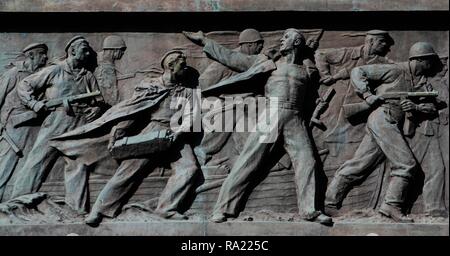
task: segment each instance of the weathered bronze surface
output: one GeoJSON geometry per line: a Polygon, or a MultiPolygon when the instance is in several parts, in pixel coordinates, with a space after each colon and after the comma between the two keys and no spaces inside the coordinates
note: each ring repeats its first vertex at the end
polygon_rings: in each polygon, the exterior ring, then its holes
{"type": "MultiPolygon", "coordinates": [[[[191,223],[209,221],[212,235],[223,222],[255,221],[316,222],[336,231],[324,231],[322,226],[317,227],[318,233],[341,234],[340,222],[350,222],[354,225],[372,223],[448,224],[449,181],[448,116],[448,30],[393,30],[370,27],[356,31],[296,27],[277,30],[244,28],[240,31],[209,31],[69,32],[9,32],[0,34],[0,225],[48,223],[53,224],[83,223],[95,228],[121,221],[152,221],[162,225],[170,219],[191,223]]],[[[30,5],[30,11],[66,11],[118,10],[139,11],[145,8],[163,12],[206,11],[260,11],[293,9],[297,11],[385,10],[391,1],[382,6],[343,1],[335,5],[322,1],[301,7],[301,1],[286,1],[282,8],[262,3],[253,7],[241,1],[198,1],[194,4],[176,5],[171,1],[162,3],[150,1],[120,1],[112,7],[108,1],[97,1],[91,10],[79,9],[68,2],[48,3],[30,5]]],[[[448,10],[448,3],[416,1],[416,6],[394,8],[434,11],[448,10]]],[[[0,2],[0,11],[22,11],[20,1],[0,2]]],[[[0,232],[11,232],[9,227],[1,227],[0,232]]],[[[304,223],[309,229],[318,224],[304,223]]]]}

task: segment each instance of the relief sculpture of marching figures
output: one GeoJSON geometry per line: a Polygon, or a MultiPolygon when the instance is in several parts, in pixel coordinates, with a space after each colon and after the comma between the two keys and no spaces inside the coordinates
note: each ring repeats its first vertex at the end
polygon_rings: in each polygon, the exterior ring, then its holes
{"type": "Polygon", "coordinates": [[[249,28],[239,32],[221,31],[172,33],[173,40],[157,46],[130,33],[69,35],[54,39],[41,36],[7,47],[0,79],[0,224],[67,223],[83,223],[95,228],[106,222],[124,221],[210,221],[216,223],[251,220],[312,222],[332,228],[335,223],[342,221],[393,223],[448,222],[448,102],[448,49],[438,49],[435,41],[416,35],[412,41],[403,32],[374,29],[363,32],[346,32],[291,28],[280,31],[261,31],[249,28]]]}

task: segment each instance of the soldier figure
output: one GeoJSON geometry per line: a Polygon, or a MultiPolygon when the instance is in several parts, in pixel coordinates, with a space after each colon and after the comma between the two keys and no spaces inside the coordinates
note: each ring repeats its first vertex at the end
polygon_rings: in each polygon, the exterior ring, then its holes
{"type": "Polygon", "coordinates": [[[311,142],[307,131],[302,109],[304,105],[306,92],[312,85],[310,84],[311,70],[303,64],[302,50],[305,46],[305,40],[303,34],[295,29],[287,29],[282,37],[280,49],[281,57],[275,62],[268,60],[261,62],[261,55],[248,55],[228,49],[205,37],[202,32],[194,33],[185,32],[186,37],[198,45],[204,46],[203,50],[212,58],[226,65],[242,72],[248,70],[252,72],[259,69],[254,66],[260,61],[259,66],[269,66],[266,70],[270,75],[265,86],[265,97],[270,100],[276,98],[279,106],[274,110],[278,113],[278,123],[273,132],[275,136],[273,142],[261,143],[258,139],[266,134],[261,131],[252,132],[245,143],[244,148],[222,186],[211,220],[215,222],[225,222],[228,217],[237,215],[238,208],[248,187],[251,176],[262,170],[265,162],[270,156],[276,142],[284,143],[284,147],[291,159],[295,173],[298,208],[300,216],[309,221],[315,221],[328,225],[332,223],[332,219],[316,210],[316,195],[315,168],[316,163],[311,142]]]}
{"type": "MultiPolygon", "coordinates": [[[[415,91],[436,91],[440,94],[435,101],[420,101],[418,107],[423,109],[424,113],[416,115],[414,121],[417,128],[413,137],[407,137],[412,150],[424,173],[424,180],[422,193],[425,215],[435,217],[444,217],[448,216],[447,210],[445,204],[445,175],[444,152],[441,147],[440,142],[441,138],[441,124],[446,122],[445,118],[438,113],[448,107],[446,101],[448,98],[448,88],[440,81],[441,77],[436,77],[439,79],[426,79],[424,77],[416,84],[415,91]]],[[[421,57],[425,55],[434,56],[438,62],[438,57],[434,52],[430,44],[419,43],[414,45],[410,52],[410,59],[421,57]]]]}
{"type": "MultiPolygon", "coordinates": [[[[215,154],[220,151],[227,142],[231,136],[237,136],[240,138],[235,141],[245,140],[247,136],[243,134],[240,136],[236,133],[232,133],[228,131],[222,132],[206,132],[199,146],[195,148],[195,152],[201,165],[205,165],[210,158],[215,154]]],[[[214,62],[208,66],[199,78],[200,87],[204,90],[238,73],[239,72],[233,70],[219,62],[214,62]]],[[[254,29],[246,29],[240,33],[239,40],[239,47],[235,50],[244,54],[251,55],[258,55],[264,47],[264,41],[260,33],[254,29]]],[[[236,122],[243,117],[237,116],[236,118],[236,122]]],[[[249,94],[244,95],[233,95],[236,96],[252,96],[249,94]]],[[[267,58],[261,57],[265,60],[267,58]]]]}
{"type": "Polygon", "coordinates": [[[392,64],[379,64],[362,66],[354,68],[351,73],[351,79],[357,93],[374,109],[367,119],[366,134],[352,158],[344,163],[337,171],[327,190],[325,204],[326,210],[332,212],[341,207],[342,202],[352,186],[363,180],[382,161],[387,158],[391,165],[391,176],[383,203],[379,210],[381,214],[391,218],[398,222],[413,222],[413,220],[404,214],[406,197],[408,186],[416,171],[418,166],[413,153],[405,139],[401,126],[407,127],[409,121],[405,113],[425,113],[429,110],[423,105],[417,105],[408,99],[383,99],[382,95],[386,93],[405,92],[412,92],[419,78],[431,70],[435,52],[428,43],[417,43],[411,47],[411,59],[407,62],[392,64]]]}
{"type": "MultiPolygon", "coordinates": [[[[38,72],[22,80],[19,84],[17,89],[18,95],[22,103],[39,115],[46,115],[33,146],[23,166],[19,172],[13,188],[12,198],[38,191],[46,176],[53,166],[59,155],[55,149],[49,146],[49,140],[53,137],[74,129],[97,118],[101,110],[96,99],[88,99],[84,101],[71,103],[63,100],[63,104],[52,109],[47,109],[46,101],[61,99],[66,99],[70,96],[78,95],[99,90],[95,78],[91,72],[85,69],[90,51],[90,46],[84,37],[74,36],[67,44],[65,48],[67,58],[59,63],[45,68],[38,72]]],[[[66,202],[74,209],[83,212],[85,208],[76,203],[85,191],[80,189],[79,183],[87,182],[69,172],[65,172],[66,185],[71,183],[75,186],[66,186],[66,202]]]]}
{"type": "Polygon", "coordinates": [[[116,104],[122,99],[120,99],[115,62],[121,59],[125,52],[127,47],[123,39],[119,36],[115,35],[112,35],[105,38],[103,42],[103,51],[99,54],[98,59],[98,66],[95,71],[94,74],[98,82],[100,90],[103,96],[106,103],[111,106],[116,104]]]}
{"type": "Polygon", "coordinates": [[[321,86],[320,91],[329,90],[328,86],[332,86],[336,93],[329,103],[320,102],[329,106],[321,116],[320,120],[328,130],[313,129],[314,135],[320,149],[330,149],[330,155],[337,158],[330,159],[331,165],[341,164],[348,156],[353,154],[364,136],[364,122],[354,123],[350,124],[344,115],[341,107],[343,104],[361,101],[350,84],[350,72],[354,67],[371,64],[380,64],[393,63],[386,56],[394,42],[391,36],[386,31],[378,30],[369,30],[365,35],[365,42],[362,46],[321,50],[316,53],[316,64],[321,76],[321,86]]]}
{"type": "Polygon", "coordinates": [[[36,72],[41,68],[46,65],[48,48],[46,44],[36,43],[26,46],[22,51],[26,58],[25,61],[17,62],[16,66],[5,72],[0,79],[0,133],[1,137],[0,142],[0,203],[2,200],[7,183],[10,179],[19,160],[25,155],[23,151],[25,150],[26,146],[32,143],[31,136],[31,128],[27,125],[15,127],[12,121],[16,117],[25,112],[29,111],[20,101],[16,88],[18,83],[24,78],[36,72]]]}
{"type": "MultiPolygon", "coordinates": [[[[199,83],[202,89],[206,89],[213,85],[217,84],[219,82],[228,78],[237,73],[236,71],[226,66],[219,62],[213,62],[204,71],[199,78],[199,83]]],[[[251,55],[258,55],[262,51],[264,44],[264,40],[260,32],[254,29],[245,29],[240,33],[239,38],[239,47],[234,50],[244,54],[251,55]]]]}
{"type": "Polygon", "coordinates": [[[110,151],[114,149],[116,141],[137,134],[144,135],[150,132],[172,130],[174,139],[169,153],[164,153],[119,159],[120,163],[114,175],[107,183],[100,193],[89,215],[85,221],[87,225],[96,226],[101,222],[103,217],[114,217],[118,215],[130,192],[156,165],[160,164],[159,159],[167,160],[171,165],[173,173],[159,199],[157,208],[155,212],[164,218],[177,219],[188,219],[180,211],[180,207],[193,186],[199,169],[187,135],[181,135],[191,127],[189,120],[198,110],[193,103],[196,96],[190,84],[186,84],[187,74],[186,58],[183,52],[177,50],[173,50],[166,53],[161,60],[161,65],[164,70],[162,77],[145,79],[135,89],[135,94],[131,99],[123,101],[109,109],[102,117],[91,123],[55,138],[51,144],[66,156],[86,165],[94,165],[105,159],[113,161],[110,151]],[[172,119],[179,111],[183,112],[183,121],[180,127],[173,132],[172,119]],[[179,100],[188,100],[191,107],[185,104],[181,111],[170,105],[179,100]]]}
{"type": "MultiPolygon", "coordinates": [[[[441,99],[445,99],[445,102],[447,107],[439,110],[439,144],[442,154],[444,160],[445,172],[445,180],[449,181],[449,142],[449,95],[448,72],[449,60],[448,56],[441,60],[443,67],[441,71],[433,78],[431,82],[433,86],[439,93],[441,99]]],[[[447,182],[445,184],[445,202],[447,211],[449,207],[449,183],[447,182]]]]}

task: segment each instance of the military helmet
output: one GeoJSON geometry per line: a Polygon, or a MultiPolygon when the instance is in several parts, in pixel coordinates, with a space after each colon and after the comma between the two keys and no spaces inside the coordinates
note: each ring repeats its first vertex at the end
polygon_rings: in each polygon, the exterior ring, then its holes
{"type": "Polygon", "coordinates": [[[115,35],[111,35],[111,36],[106,37],[103,42],[103,49],[126,49],[126,45],[123,39],[119,36],[115,35]]]}
{"type": "Polygon", "coordinates": [[[258,31],[254,29],[245,29],[240,33],[239,40],[239,44],[256,42],[260,41],[264,41],[262,36],[259,31],[258,31]]]}
{"type": "Polygon", "coordinates": [[[424,57],[434,56],[438,56],[434,50],[432,45],[430,43],[426,42],[418,42],[411,46],[409,53],[409,59],[424,57]]]}

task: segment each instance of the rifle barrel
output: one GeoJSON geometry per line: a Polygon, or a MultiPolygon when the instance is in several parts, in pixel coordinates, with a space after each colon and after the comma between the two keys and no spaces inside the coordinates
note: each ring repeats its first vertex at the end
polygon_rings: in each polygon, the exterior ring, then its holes
{"type": "Polygon", "coordinates": [[[48,100],[45,104],[48,107],[55,107],[61,105],[66,98],[69,103],[82,99],[91,98],[97,96],[101,94],[100,91],[93,91],[95,92],[86,93],[70,96],[53,99],[48,100]]]}
{"type": "Polygon", "coordinates": [[[436,97],[438,96],[438,92],[436,91],[432,91],[428,92],[391,92],[385,93],[381,95],[384,98],[391,99],[395,98],[408,97],[436,97]]]}

